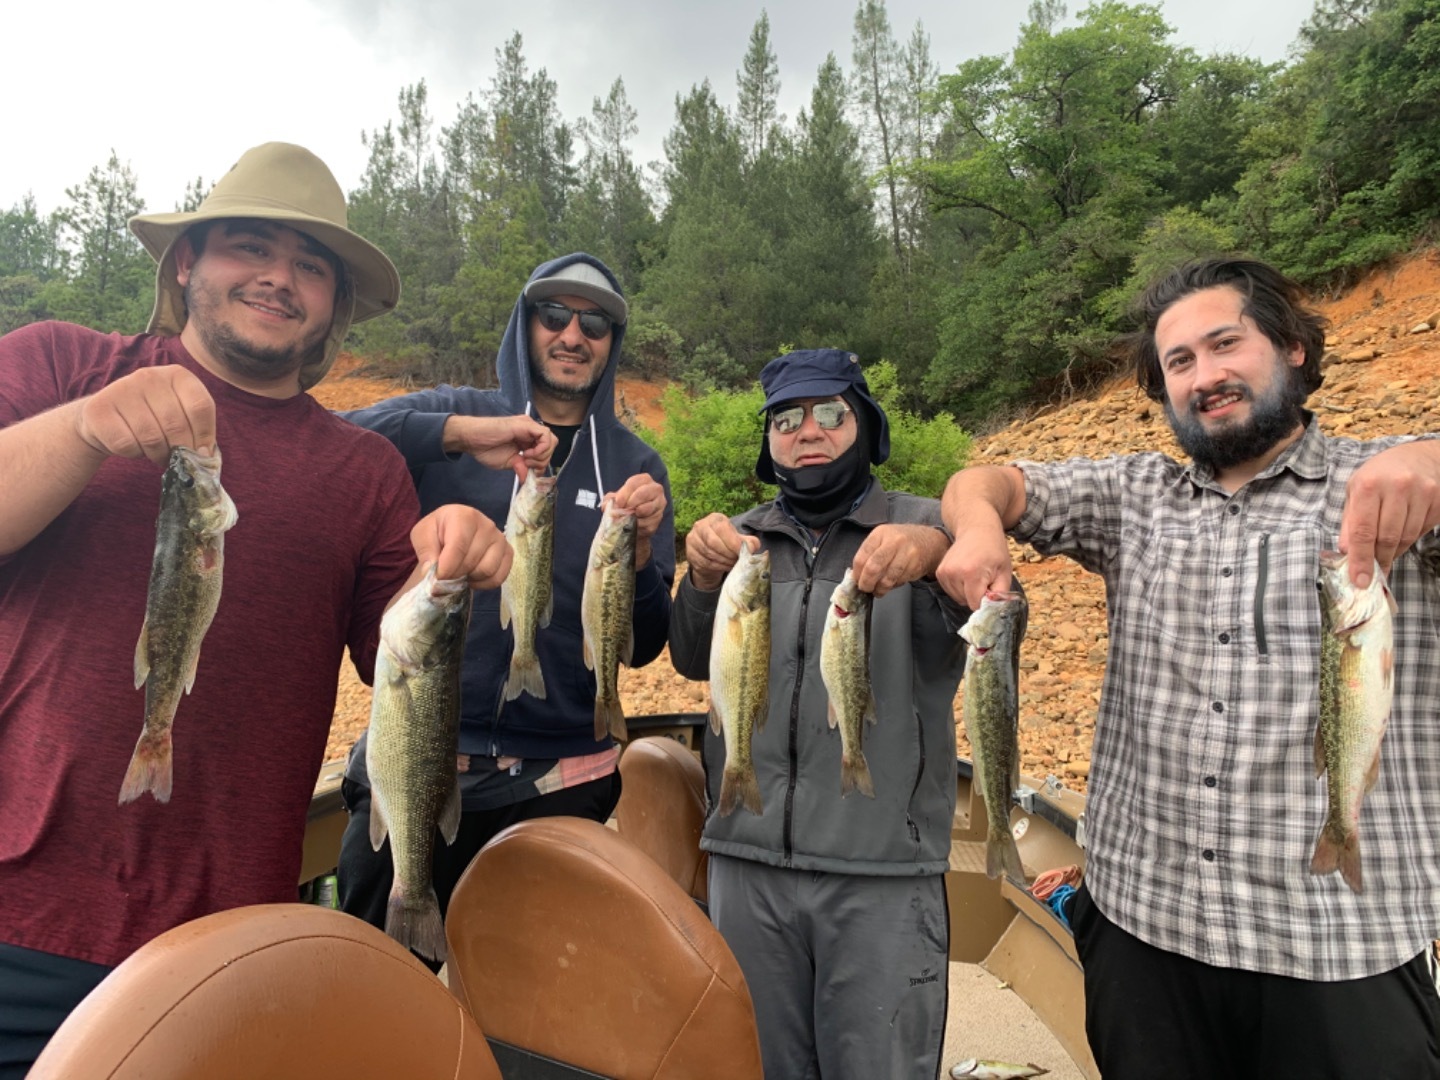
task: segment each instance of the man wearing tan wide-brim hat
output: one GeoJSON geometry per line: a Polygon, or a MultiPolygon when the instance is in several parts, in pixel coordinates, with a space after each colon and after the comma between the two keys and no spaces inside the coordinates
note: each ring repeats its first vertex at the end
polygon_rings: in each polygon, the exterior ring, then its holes
{"type": "MultiPolygon", "coordinates": [[[[388,441],[334,416],[304,391],[328,370],[351,322],[393,309],[400,291],[391,261],[347,227],[344,194],[325,165],[301,147],[273,142],[246,152],[195,212],[136,217],[131,226],[159,262],[156,310],[148,332],[128,336],[61,322],[31,323],[0,338],[0,823],[0,1080],[23,1077],[70,1012],[112,969],[160,934],[214,911],[295,900],[306,815],[334,708],[338,668],[347,651],[362,679],[372,679],[383,610],[427,568],[477,589],[496,588],[509,570],[510,549],[491,519],[470,506],[442,505],[422,517],[404,460],[388,441]],[[189,515],[162,510],[166,531],[157,529],[157,505],[192,480],[181,447],[210,458],[239,517],[218,543],[190,537],[189,515]],[[151,730],[150,674],[196,635],[204,635],[168,723],[151,730]],[[206,627],[196,604],[149,602],[179,567],[219,583],[219,600],[206,627]]],[[[547,461],[555,438],[529,417],[500,418],[482,463],[517,469],[547,461]]],[[[78,1038],[97,1018],[77,1016],[67,1029],[78,1038]]]]}
{"type": "Polygon", "coordinates": [[[188,322],[185,289],[177,282],[177,251],[194,226],[226,220],[266,222],[288,227],[323,245],[336,258],[339,269],[333,319],[321,353],[304,364],[299,374],[302,390],[319,381],[332,365],[351,324],[393,311],[400,296],[398,273],[385,253],[347,228],[347,207],[343,192],[324,162],[302,147],[274,141],[249,150],[215,186],[195,211],[140,215],[130,219],[130,228],[158,263],[156,304],[147,330],[162,335],[181,334],[188,322]]]}

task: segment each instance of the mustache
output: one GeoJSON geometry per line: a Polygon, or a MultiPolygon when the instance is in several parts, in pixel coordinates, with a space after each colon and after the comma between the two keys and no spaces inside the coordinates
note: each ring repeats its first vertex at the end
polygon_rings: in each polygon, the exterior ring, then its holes
{"type": "Polygon", "coordinates": [[[247,295],[243,289],[236,288],[231,291],[230,298],[239,302],[260,304],[281,310],[291,317],[298,318],[303,318],[303,311],[282,297],[274,294],[259,295],[251,294],[247,295]]]}
{"type": "Polygon", "coordinates": [[[1253,401],[1253,395],[1249,387],[1241,383],[1228,383],[1202,393],[1198,392],[1190,394],[1186,405],[1191,413],[1198,412],[1205,401],[1216,399],[1231,394],[1237,394],[1242,401],[1253,401]]]}

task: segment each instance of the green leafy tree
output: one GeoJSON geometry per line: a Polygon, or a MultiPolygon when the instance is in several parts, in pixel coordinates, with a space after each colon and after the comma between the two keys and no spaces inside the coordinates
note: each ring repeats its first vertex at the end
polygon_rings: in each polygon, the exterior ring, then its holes
{"type": "Polygon", "coordinates": [[[736,120],[747,161],[755,162],[772,146],[776,128],[785,118],[778,113],[778,98],[780,87],[778,60],[770,45],[770,24],[767,12],[763,9],[750,34],[749,44],[741,69],[737,74],[738,97],[736,120]]]}
{"type": "Polygon", "coordinates": [[[153,300],[154,264],[128,229],[128,219],[146,208],[138,195],[136,177],[112,150],[106,165],[93,168],[84,182],[65,191],[70,203],[58,213],[63,237],[71,252],[71,276],[65,281],[54,280],[44,287],[43,300],[54,316],[105,331],[140,332],[147,323],[153,300]]]}

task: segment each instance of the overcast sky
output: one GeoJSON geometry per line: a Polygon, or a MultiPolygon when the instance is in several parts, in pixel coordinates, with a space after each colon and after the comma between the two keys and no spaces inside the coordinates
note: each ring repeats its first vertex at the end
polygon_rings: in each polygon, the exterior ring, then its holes
{"type": "MultiPolygon", "coordinates": [[[[849,70],[854,3],[795,0],[751,4],[686,0],[593,0],[586,4],[540,0],[504,5],[473,0],[253,0],[241,5],[207,0],[124,0],[118,3],[33,0],[9,5],[0,20],[8,45],[0,70],[0,209],[9,209],[31,191],[42,213],[52,210],[114,149],[135,174],[149,211],[173,210],[196,175],[212,184],[247,147],[272,139],[302,143],[326,160],[347,192],[357,186],[368,155],[359,136],[395,117],[398,90],[424,78],[437,127],[450,123],[466,93],[488,89],[497,48],[518,29],[531,71],[544,67],[558,85],[560,110],[568,120],[589,115],[591,102],[621,76],[641,128],[631,147],[641,164],[663,157],[662,140],[673,123],[675,96],[708,77],[722,104],[734,105],[738,70],[759,12],[768,10],[781,79],[780,108],[790,122],[807,102],[817,69],[829,51],[849,70]]],[[[1164,0],[1159,4],[1177,43],[1204,53],[1237,52],[1271,61],[1285,60],[1313,0],[1164,0]]],[[[896,39],[906,41],[919,18],[930,36],[932,57],[943,74],[971,56],[1009,53],[1028,8],[1027,0],[958,1],[889,0],[887,7],[896,39]]]]}

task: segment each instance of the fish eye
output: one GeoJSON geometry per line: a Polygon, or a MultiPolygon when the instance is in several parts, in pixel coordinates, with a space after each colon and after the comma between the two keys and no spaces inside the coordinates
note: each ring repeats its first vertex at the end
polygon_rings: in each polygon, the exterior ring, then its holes
{"type": "Polygon", "coordinates": [[[187,488],[192,488],[194,485],[194,478],[188,473],[182,472],[179,477],[181,484],[187,488]]]}

